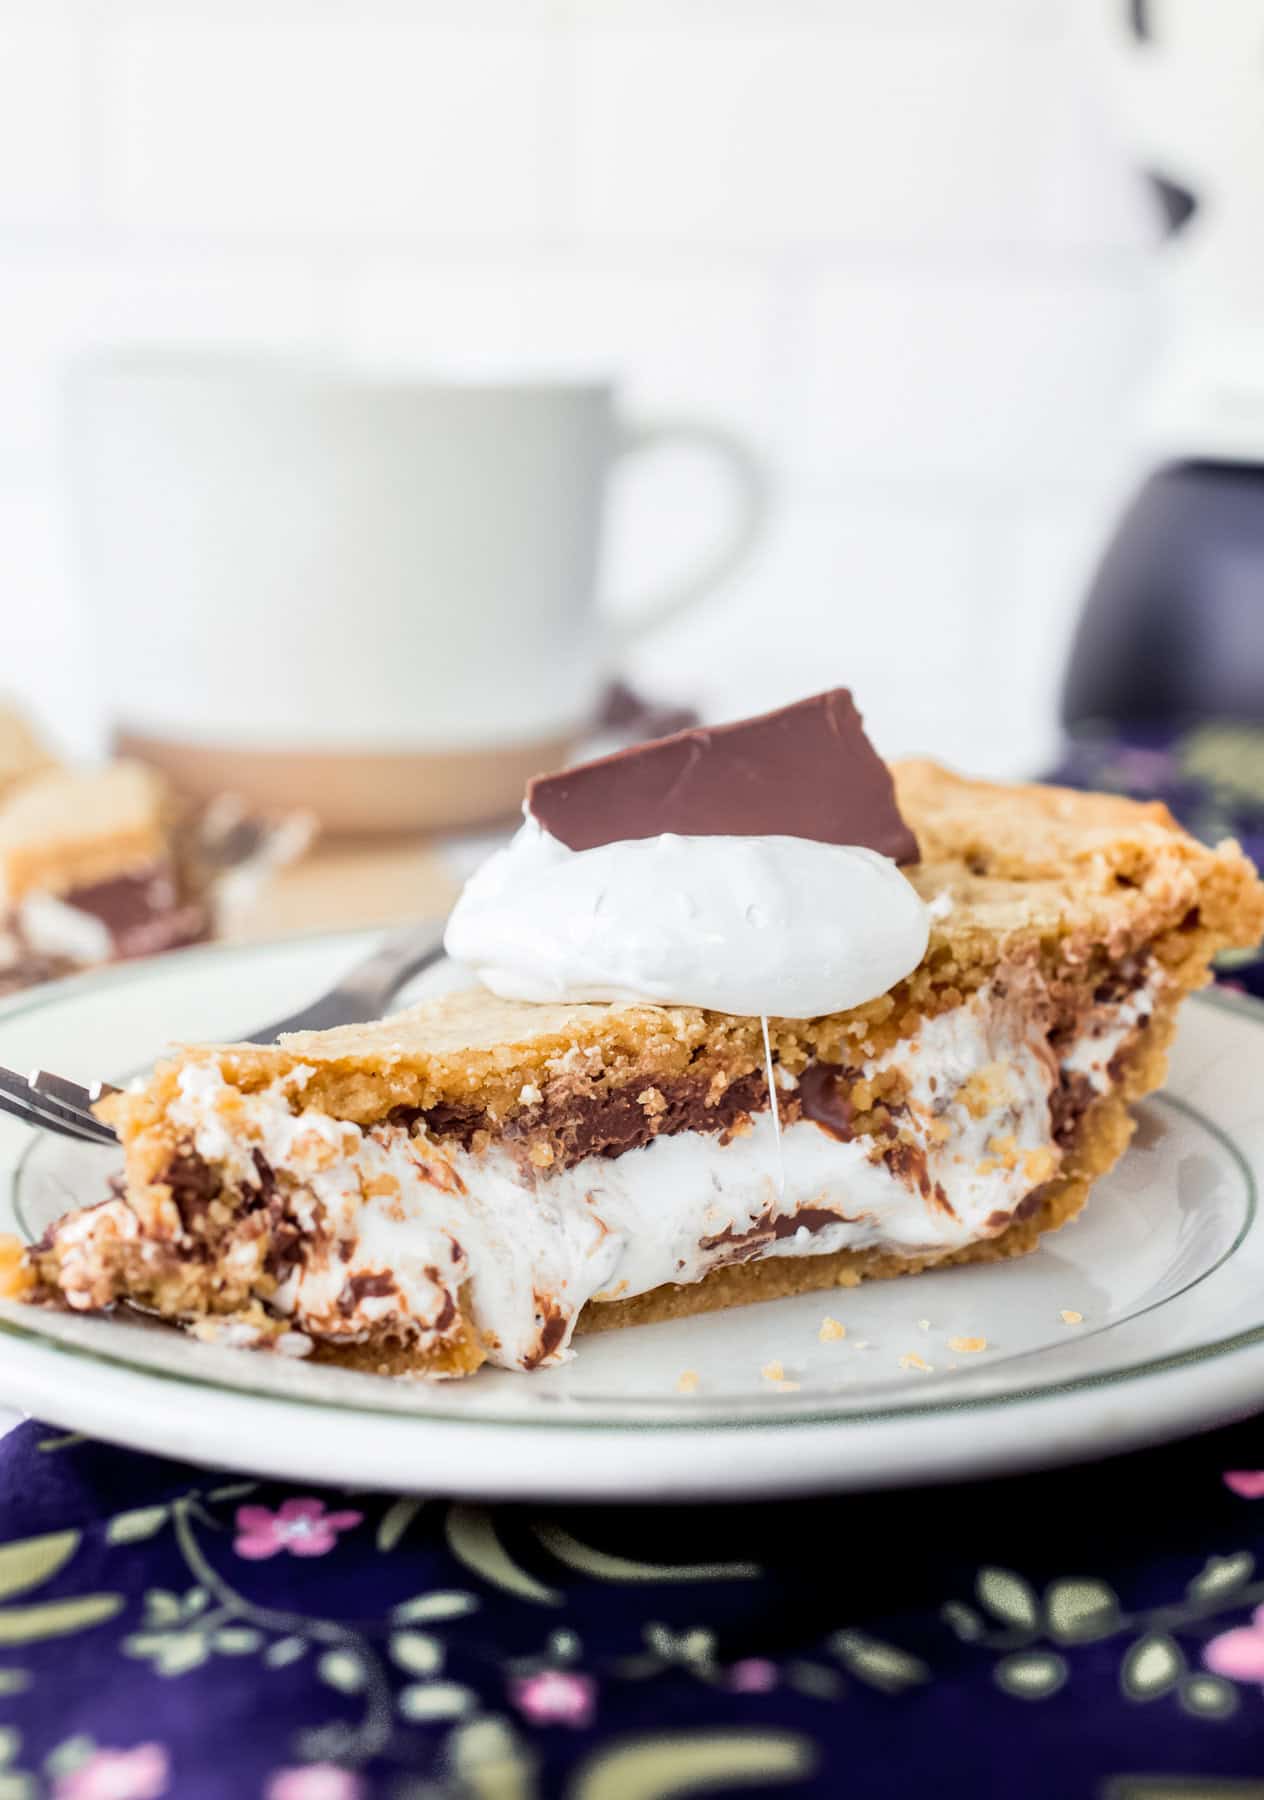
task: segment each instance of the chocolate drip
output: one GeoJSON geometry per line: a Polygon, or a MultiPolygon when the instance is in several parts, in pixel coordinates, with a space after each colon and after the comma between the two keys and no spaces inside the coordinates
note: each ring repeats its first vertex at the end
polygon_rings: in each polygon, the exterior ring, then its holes
{"type": "Polygon", "coordinates": [[[1096,1097],[1096,1092],[1089,1077],[1081,1072],[1064,1070],[1050,1094],[1049,1105],[1054,1140],[1063,1149],[1074,1139],[1081,1120],[1096,1097]]]}
{"type": "Polygon", "coordinates": [[[707,1253],[721,1252],[718,1262],[720,1266],[749,1260],[769,1243],[795,1236],[800,1229],[813,1233],[842,1222],[857,1222],[841,1212],[822,1207],[805,1206],[792,1214],[776,1214],[766,1210],[745,1231],[735,1232],[731,1224],[721,1232],[700,1241],[700,1249],[707,1253]]]}
{"type": "Polygon", "coordinates": [[[339,1312],[346,1318],[354,1313],[361,1299],[373,1297],[386,1297],[396,1292],[396,1283],[394,1275],[388,1271],[359,1273],[349,1277],[340,1292],[337,1303],[339,1312]]]}
{"type": "Polygon", "coordinates": [[[852,1127],[856,1109],[839,1089],[849,1072],[841,1065],[818,1061],[805,1068],[799,1077],[797,1090],[803,1117],[813,1122],[841,1142],[849,1142],[855,1135],[852,1127]]]}
{"type": "Polygon", "coordinates": [[[183,1231],[196,1238],[203,1232],[209,1207],[221,1190],[221,1182],[214,1169],[190,1147],[180,1150],[162,1177],[179,1215],[183,1231]]]}

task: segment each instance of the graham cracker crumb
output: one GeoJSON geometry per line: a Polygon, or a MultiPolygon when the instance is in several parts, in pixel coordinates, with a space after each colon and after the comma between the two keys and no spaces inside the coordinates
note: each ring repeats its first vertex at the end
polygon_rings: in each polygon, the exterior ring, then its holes
{"type": "Polygon", "coordinates": [[[948,1348],[955,1352],[969,1354],[980,1352],[986,1350],[988,1346],[988,1340],[982,1336],[954,1336],[947,1340],[948,1348]]]}
{"type": "Polygon", "coordinates": [[[0,1236],[0,1298],[22,1299],[36,1286],[36,1275],[24,1259],[24,1246],[16,1235],[5,1234],[0,1236]]]}
{"type": "Polygon", "coordinates": [[[1058,1159],[1057,1153],[1048,1146],[1030,1150],[1025,1153],[1023,1160],[1024,1177],[1033,1187],[1041,1185],[1050,1178],[1056,1170],[1058,1159]]]}
{"type": "Polygon", "coordinates": [[[1009,1075],[1003,1065],[994,1061],[975,1071],[959,1088],[956,1099],[974,1119],[982,1118],[1010,1097],[1009,1075]]]}
{"type": "Polygon", "coordinates": [[[681,1373],[676,1383],[677,1391],[683,1394],[695,1392],[699,1384],[699,1376],[695,1370],[686,1370],[681,1373]]]}
{"type": "Polygon", "coordinates": [[[919,1355],[915,1353],[907,1353],[899,1358],[899,1366],[905,1369],[928,1373],[933,1371],[933,1366],[927,1362],[919,1355]]]}
{"type": "Polygon", "coordinates": [[[818,1334],[818,1339],[821,1343],[842,1340],[846,1335],[846,1326],[833,1317],[827,1316],[822,1321],[818,1334]]]}
{"type": "Polygon", "coordinates": [[[1061,1321],[1068,1326],[1075,1326],[1083,1323],[1083,1315],[1078,1311],[1071,1309],[1063,1309],[1060,1313],[1061,1321]]]}
{"type": "Polygon", "coordinates": [[[371,1177],[362,1182],[362,1191],[366,1199],[381,1197],[399,1199],[401,1191],[398,1179],[387,1171],[371,1177]]]}
{"type": "Polygon", "coordinates": [[[649,1117],[656,1117],[667,1110],[667,1101],[659,1089],[651,1086],[644,1089],[637,1096],[638,1103],[649,1117]]]}
{"type": "Polygon", "coordinates": [[[771,1361],[762,1367],[761,1375],[764,1380],[775,1383],[779,1383],[785,1380],[785,1373],[783,1365],[780,1361],[771,1361]]]}

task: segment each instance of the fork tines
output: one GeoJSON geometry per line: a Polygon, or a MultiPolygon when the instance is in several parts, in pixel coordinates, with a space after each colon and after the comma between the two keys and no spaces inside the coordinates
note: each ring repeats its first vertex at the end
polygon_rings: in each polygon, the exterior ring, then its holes
{"type": "Polygon", "coordinates": [[[28,1078],[0,1066],[0,1109],[32,1125],[51,1130],[74,1140],[112,1147],[118,1142],[112,1129],[95,1118],[90,1109],[94,1101],[106,1090],[101,1085],[92,1091],[44,1070],[37,1070],[28,1078]]]}

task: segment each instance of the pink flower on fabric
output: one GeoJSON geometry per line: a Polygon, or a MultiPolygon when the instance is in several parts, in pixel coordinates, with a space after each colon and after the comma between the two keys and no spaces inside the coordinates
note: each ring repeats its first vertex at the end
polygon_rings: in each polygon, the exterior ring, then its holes
{"type": "Polygon", "coordinates": [[[589,1676],[572,1672],[549,1670],[527,1677],[512,1678],[509,1684],[510,1698],[521,1714],[534,1724],[562,1724],[579,1729],[590,1724],[594,1714],[597,1688],[595,1681],[589,1676]]]}
{"type": "Polygon", "coordinates": [[[1223,1472],[1223,1483],[1238,1496],[1247,1499],[1264,1499],[1264,1470],[1241,1470],[1223,1472]]]}
{"type": "Polygon", "coordinates": [[[242,1506],[236,1512],[237,1535],[233,1544],[237,1555],[253,1560],[267,1559],[283,1552],[300,1556],[321,1556],[335,1547],[338,1533],[358,1525],[364,1516],[361,1512],[352,1510],[327,1512],[323,1502],[315,1498],[290,1498],[275,1511],[259,1506],[242,1506]]]}
{"type": "Polygon", "coordinates": [[[99,1749],[77,1767],[57,1779],[53,1789],[54,1800],[157,1800],[166,1793],[169,1774],[169,1760],[166,1750],[158,1743],[148,1742],[127,1750],[99,1749]]]}
{"type": "Polygon", "coordinates": [[[747,1658],[734,1663],[728,1670],[726,1684],[731,1691],[742,1693],[765,1693],[771,1691],[777,1684],[777,1672],[775,1664],[764,1658],[747,1658]]]}
{"type": "Polygon", "coordinates": [[[275,1772],[265,1789],[265,1800],[362,1800],[367,1791],[361,1778],[356,1774],[329,1763],[319,1763],[306,1766],[282,1769],[275,1772]]]}
{"type": "Polygon", "coordinates": [[[1241,1627],[1222,1633],[1208,1642],[1203,1651],[1203,1660],[1206,1667],[1215,1673],[1237,1681],[1264,1684],[1264,1606],[1255,1609],[1250,1626],[1241,1627]]]}

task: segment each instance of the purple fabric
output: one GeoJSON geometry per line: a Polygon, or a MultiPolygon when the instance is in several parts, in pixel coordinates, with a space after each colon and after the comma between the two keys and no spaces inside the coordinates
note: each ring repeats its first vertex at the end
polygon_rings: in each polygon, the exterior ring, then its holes
{"type": "Polygon", "coordinates": [[[340,1493],[303,1496],[114,1450],[27,1424],[6,1441],[1,1468],[0,1794],[51,1794],[57,1800],[246,1800],[430,1800],[449,1795],[484,1800],[652,1800],[687,1766],[713,1777],[705,1791],[906,1799],[911,1795],[1193,1800],[1212,1791],[1192,1778],[1259,1776],[1264,1733],[1264,1432],[1258,1423],[1111,1463],[966,1487],[727,1508],[483,1509],[340,1493]]]}
{"type": "MultiPolygon", "coordinates": [[[[0,1800],[249,1800],[639,1800],[687,1792],[820,1796],[1166,1800],[1264,1797],[1264,1423],[1248,1423],[1187,1443],[1085,1468],[961,1487],[726,1508],[494,1509],[336,1492],[304,1493],[122,1452],[27,1423],[0,1445],[0,1800]]],[[[1209,838],[1234,830],[1258,856],[1264,851],[1264,733],[1211,727],[1139,740],[1080,739],[1068,751],[1058,779],[1165,799],[1209,838]]],[[[1264,995],[1264,967],[1239,957],[1228,978],[1264,995]]]]}

